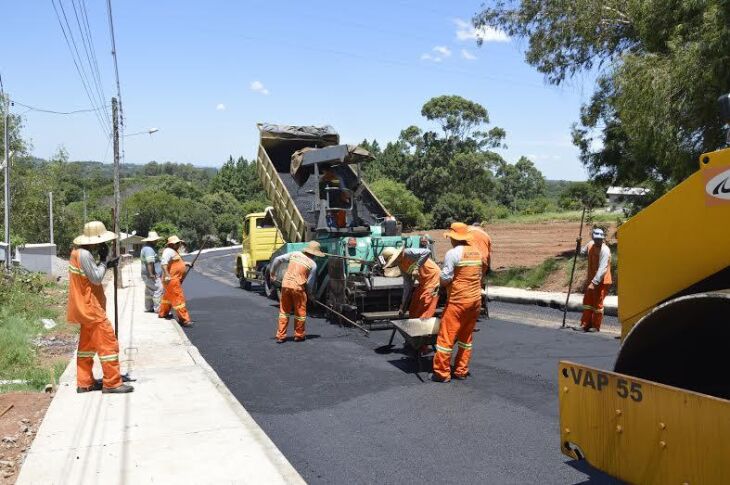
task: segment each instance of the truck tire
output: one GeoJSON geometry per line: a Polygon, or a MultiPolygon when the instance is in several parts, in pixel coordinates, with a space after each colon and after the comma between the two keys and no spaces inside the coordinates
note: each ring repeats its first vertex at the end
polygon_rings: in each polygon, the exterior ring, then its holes
{"type": "Polygon", "coordinates": [[[279,294],[278,290],[275,286],[270,283],[269,277],[268,266],[264,272],[264,291],[266,296],[271,299],[275,301],[279,301],[279,294]]]}

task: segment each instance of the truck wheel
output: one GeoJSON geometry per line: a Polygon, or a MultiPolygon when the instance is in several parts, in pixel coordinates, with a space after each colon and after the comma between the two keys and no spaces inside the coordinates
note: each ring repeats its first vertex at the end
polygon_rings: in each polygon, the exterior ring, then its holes
{"type": "Polygon", "coordinates": [[[266,271],[264,277],[264,291],[266,296],[271,299],[276,301],[279,299],[278,290],[270,283],[268,271],[266,271]]]}

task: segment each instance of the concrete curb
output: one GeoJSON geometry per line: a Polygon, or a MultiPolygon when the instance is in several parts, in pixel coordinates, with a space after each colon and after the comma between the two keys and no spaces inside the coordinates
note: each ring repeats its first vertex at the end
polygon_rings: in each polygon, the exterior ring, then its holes
{"type": "Polygon", "coordinates": [[[212,367],[207,362],[179,325],[174,325],[190,356],[198,367],[202,369],[208,378],[226,401],[245,427],[253,436],[260,448],[275,465],[287,483],[296,484],[294,483],[305,484],[304,480],[279,449],[260,427],[228,388],[212,367]]]}
{"type": "MultiPolygon", "coordinates": [[[[517,288],[494,286],[488,286],[488,297],[490,301],[502,301],[511,303],[526,304],[531,304],[548,307],[562,309],[565,304],[567,293],[535,291],[517,288]]],[[[618,301],[616,296],[611,295],[606,297],[604,304],[604,311],[605,315],[618,316],[618,301]]],[[[582,311],[583,303],[582,305],[583,294],[571,294],[568,306],[569,311],[582,311]]]]}

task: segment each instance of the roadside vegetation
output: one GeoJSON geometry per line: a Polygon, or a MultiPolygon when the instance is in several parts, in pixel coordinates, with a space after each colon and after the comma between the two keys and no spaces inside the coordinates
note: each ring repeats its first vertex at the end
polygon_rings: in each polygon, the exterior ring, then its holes
{"type": "MultiPolygon", "coordinates": [[[[505,269],[493,271],[488,278],[490,285],[556,292],[567,292],[569,284],[573,258],[566,255],[565,256],[548,258],[538,265],[531,267],[510,267],[505,269]]],[[[582,293],[587,269],[587,261],[584,257],[578,256],[572,290],[575,293],[582,293]]],[[[610,244],[611,252],[611,267],[613,283],[608,294],[617,295],[618,285],[618,256],[616,244],[610,244]]]]}
{"type": "Polygon", "coordinates": [[[42,390],[47,384],[57,383],[75,347],[77,328],[65,323],[64,313],[66,292],[64,287],[38,274],[16,271],[9,275],[3,272],[0,276],[0,356],[0,382],[0,392],[19,390],[42,390]],[[54,320],[56,326],[50,329],[45,329],[42,319],[54,320]],[[16,383],[9,383],[5,381],[20,381],[16,383]]]}

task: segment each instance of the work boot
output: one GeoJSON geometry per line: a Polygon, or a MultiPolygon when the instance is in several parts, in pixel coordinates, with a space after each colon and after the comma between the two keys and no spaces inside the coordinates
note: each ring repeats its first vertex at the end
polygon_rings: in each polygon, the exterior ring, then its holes
{"type": "Polygon", "coordinates": [[[281,344],[285,342],[286,339],[278,339],[277,337],[276,342],[277,344],[281,344]]]}
{"type": "Polygon", "coordinates": [[[294,340],[296,342],[301,342],[305,341],[306,337],[295,337],[294,340]]]}
{"type": "Polygon", "coordinates": [[[469,372],[465,373],[467,374],[462,375],[456,374],[452,374],[452,378],[458,380],[467,380],[467,378],[472,374],[469,372]]]}
{"type": "Polygon", "coordinates": [[[114,388],[105,388],[107,387],[102,388],[102,393],[130,393],[134,391],[134,387],[130,385],[124,384],[114,388]]]}
{"type": "Polygon", "coordinates": [[[102,390],[102,381],[100,378],[99,380],[95,380],[93,385],[86,387],[77,387],[77,393],[83,393],[102,390]]]}
{"type": "Polygon", "coordinates": [[[192,327],[194,323],[194,321],[190,320],[185,322],[180,322],[180,325],[183,327],[192,327]]]}
{"type": "Polygon", "coordinates": [[[446,379],[442,378],[435,374],[433,374],[431,378],[432,381],[440,383],[446,383],[450,382],[450,379],[446,379]]]}

